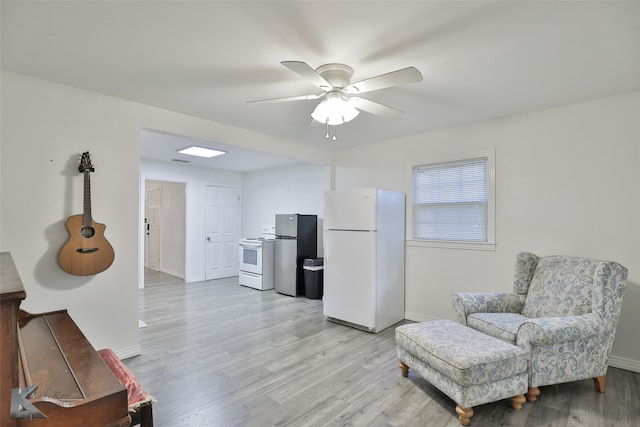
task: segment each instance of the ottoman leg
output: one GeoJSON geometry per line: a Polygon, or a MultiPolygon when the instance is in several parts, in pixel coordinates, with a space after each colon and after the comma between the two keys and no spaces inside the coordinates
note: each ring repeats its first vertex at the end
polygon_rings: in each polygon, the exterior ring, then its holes
{"type": "Polygon", "coordinates": [[[530,403],[535,403],[537,399],[540,394],[540,389],[537,387],[529,387],[529,388],[526,394],[527,400],[530,403]]]}
{"type": "Polygon", "coordinates": [[[456,406],[456,411],[458,414],[461,425],[465,426],[469,424],[470,420],[474,413],[472,407],[467,408],[463,408],[459,405],[456,406]]]}
{"type": "Polygon", "coordinates": [[[517,411],[521,410],[523,405],[526,401],[524,394],[520,394],[511,398],[512,403],[511,401],[512,408],[516,411],[517,411]]]}
{"type": "Polygon", "coordinates": [[[408,377],[409,367],[406,365],[401,361],[400,363],[399,361],[399,366],[402,371],[402,375],[405,377],[408,377]]]}

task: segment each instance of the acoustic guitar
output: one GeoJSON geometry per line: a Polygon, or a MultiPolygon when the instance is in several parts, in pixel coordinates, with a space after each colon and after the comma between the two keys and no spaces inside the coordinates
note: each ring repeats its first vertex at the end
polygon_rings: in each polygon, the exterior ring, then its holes
{"type": "Polygon", "coordinates": [[[95,170],[91,162],[89,152],[84,152],[81,157],[79,171],[84,174],[84,213],[69,217],[66,222],[66,226],[69,232],[69,237],[59,253],[59,263],[63,270],[70,274],[81,276],[95,275],[109,268],[113,261],[115,256],[113,248],[104,236],[105,226],[92,220],[91,206],[90,173],[95,170]]]}

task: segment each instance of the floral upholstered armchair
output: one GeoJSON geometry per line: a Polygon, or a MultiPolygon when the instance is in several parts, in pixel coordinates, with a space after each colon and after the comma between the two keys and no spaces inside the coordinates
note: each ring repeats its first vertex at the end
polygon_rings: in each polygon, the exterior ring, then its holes
{"type": "Polygon", "coordinates": [[[530,253],[519,253],[516,261],[513,293],[457,293],[453,295],[452,304],[461,323],[484,333],[514,344],[529,352],[529,389],[527,395],[528,402],[534,402],[540,393],[539,386],[593,378],[596,391],[605,393],[605,376],[611,349],[620,314],[627,273],[627,269],[617,263],[570,256],[551,256],[539,257],[530,253]]]}

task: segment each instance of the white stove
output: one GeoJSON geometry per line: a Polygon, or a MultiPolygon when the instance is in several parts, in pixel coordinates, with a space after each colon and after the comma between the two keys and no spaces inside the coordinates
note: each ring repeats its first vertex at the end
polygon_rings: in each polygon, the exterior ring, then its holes
{"type": "Polygon", "coordinates": [[[248,238],[239,240],[239,284],[256,289],[263,290],[274,289],[274,240],[265,239],[261,238],[248,238]]]}

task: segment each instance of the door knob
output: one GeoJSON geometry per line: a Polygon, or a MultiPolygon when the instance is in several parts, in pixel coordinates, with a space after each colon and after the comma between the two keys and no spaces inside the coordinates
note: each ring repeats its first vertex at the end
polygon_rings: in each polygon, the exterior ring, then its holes
{"type": "Polygon", "coordinates": [[[211,240],[210,236],[206,236],[208,237],[206,238],[209,243],[211,240]]]}

